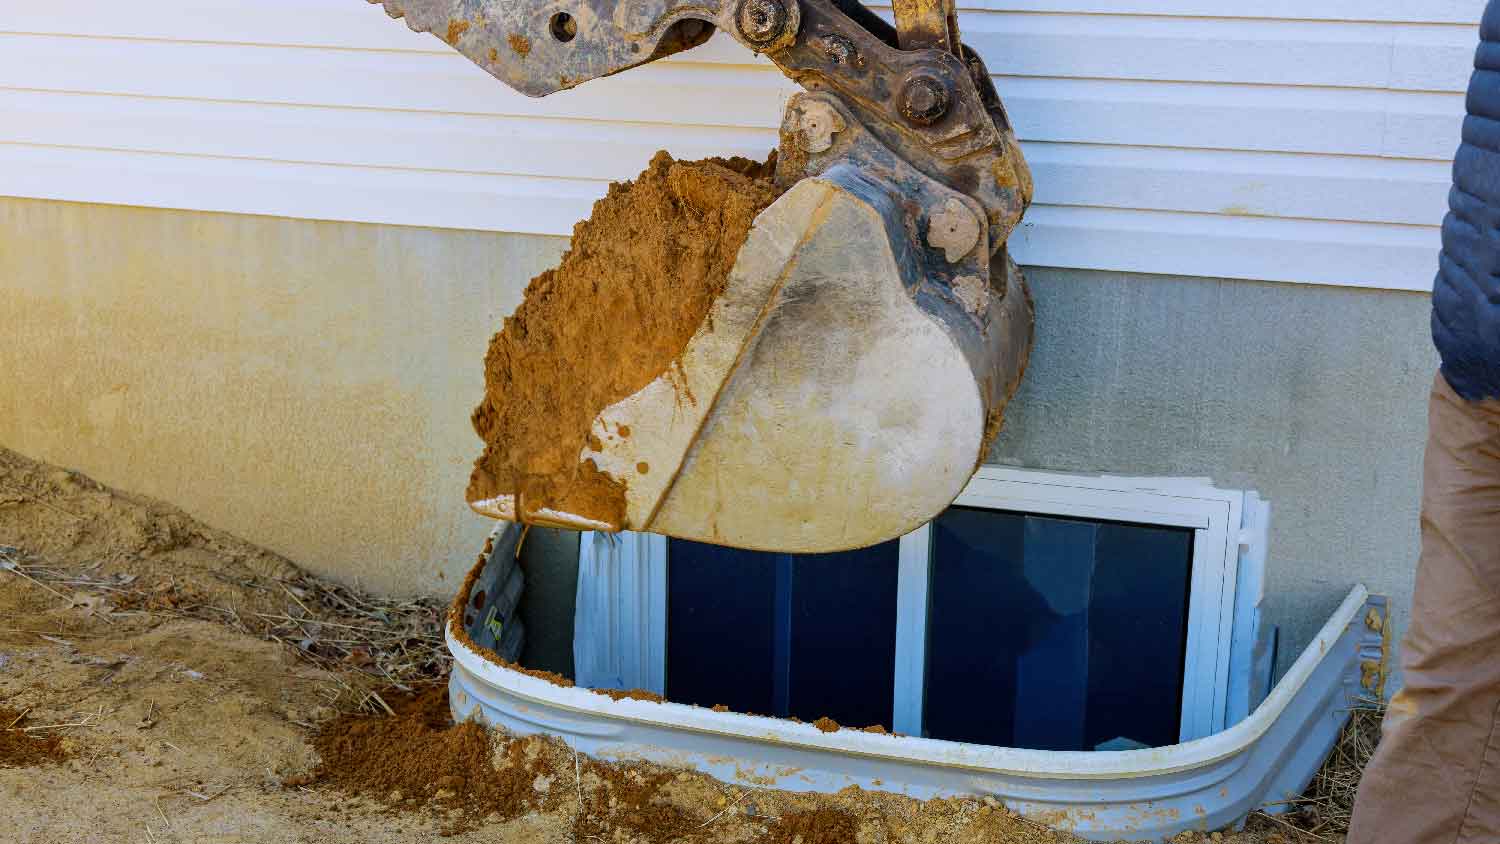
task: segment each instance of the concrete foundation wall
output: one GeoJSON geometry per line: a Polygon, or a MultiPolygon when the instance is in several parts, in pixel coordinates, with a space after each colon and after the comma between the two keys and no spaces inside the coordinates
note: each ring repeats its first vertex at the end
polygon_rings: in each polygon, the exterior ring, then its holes
{"type": "Polygon", "coordinates": [[[1257,490],[1272,503],[1265,610],[1269,622],[1283,626],[1280,668],[1287,667],[1356,582],[1391,597],[1399,630],[1404,629],[1417,553],[1421,458],[1426,432],[1426,398],[1437,364],[1428,329],[1430,296],[1414,293],[1127,274],[1032,270],[1028,273],[1037,301],[1037,340],[1032,362],[990,460],[1025,467],[1079,472],[1210,477],[1219,487],[1257,490]]]}
{"type": "MultiPolygon", "coordinates": [[[[518,301],[527,280],[559,257],[567,242],[557,238],[0,199],[0,443],[30,456],[78,468],[108,483],[175,502],[200,518],[270,547],[312,569],[387,590],[449,592],[491,523],[469,514],[461,497],[478,445],[467,418],[482,389],[480,362],[489,336],[518,301]]],[[[1038,346],[992,460],[1013,465],[1070,471],[1207,476],[1223,487],[1256,489],[1273,502],[1268,619],[1285,627],[1283,665],[1300,649],[1355,580],[1391,596],[1404,614],[1414,565],[1425,396],[1436,361],[1427,336],[1427,295],[1240,281],[1031,269],[1038,306],[1038,346]]],[[[569,602],[570,580],[546,592],[569,602]]],[[[565,660],[566,641],[557,639],[553,661],[565,660]]]]}
{"type": "Polygon", "coordinates": [[[469,513],[462,495],[479,442],[467,419],[482,393],[482,356],[498,322],[518,304],[528,278],[558,260],[564,239],[7,199],[0,201],[0,443],[29,456],[82,470],[104,482],[173,502],[205,521],[277,551],[311,569],[393,592],[449,591],[468,567],[492,522],[469,513]]]}

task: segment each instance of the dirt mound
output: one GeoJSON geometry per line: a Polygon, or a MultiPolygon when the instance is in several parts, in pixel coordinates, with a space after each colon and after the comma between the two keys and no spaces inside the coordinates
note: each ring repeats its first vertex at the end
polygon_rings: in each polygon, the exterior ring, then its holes
{"type": "MultiPolygon", "coordinates": [[[[441,634],[442,602],[425,598],[377,598],[306,574],[283,557],[202,524],[172,505],[103,486],[81,474],[34,461],[0,447],[0,584],[7,574],[23,583],[8,592],[0,587],[0,643],[10,619],[47,614],[64,622],[63,636],[80,621],[114,622],[151,616],[201,619],[230,625],[241,632],[295,647],[296,654],[319,667],[362,674],[361,682],[346,682],[336,707],[369,707],[363,692],[392,682],[419,683],[446,674],[448,658],[441,634]]],[[[18,623],[17,628],[36,629],[39,625],[18,623]]]]}
{"type": "Polygon", "coordinates": [[[289,579],[302,573],[284,558],[228,534],[203,525],[178,508],[159,501],[108,488],[79,473],[33,461],[0,446],[0,546],[21,548],[57,567],[89,566],[98,574],[129,574],[139,560],[152,559],[151,572],[161,580],[189,584],[205,602],[242,603],[248,597],[256,610],[276,604],[255,600],[255,590],[246,590],[235,583],[259,579],[289,579]]]}
{"type": "MultiPolygon", "coordinates": [[[[310,781],[325,783],[347,793],[365,795],[404,810],[427,808],[432,803],[447,809],[452,831],[474,828],[488,816],[491,821],[511,819],[544,806],[547,791],[537,789],[538,777],[558,764],[541,758],[545,743],[510,742],[497,760],[490,732],[475,722],[452,723],[445,686],[435,686],[419,693],[387,696],[394,714],[388,717],[344,715],[325,725],[313,741],[321,761],[310,781]]],[[[287,784],[302,785],[300,778],[287,784]]]]}
{"type": "MultiPolygon", "coordinates": [[[[669,787],[690,775],[646,765],[610,765],[573,752],[562,742],[544,735],[520,738],[489,731],[475,722],[452,723],[445,688],[434,688],[416,695],[390,695],[394,716],[343,716],[325,725],[313,741],[322,761],[311,776],[287,780],[290,787],[316,783],[348,794],[368,797],[399,811],[435,810],[448,820],[445,832],[456,833],[538,812],[570,818],[576,840],[609,839],[618,828],[632,832],[631,839],[665,843],[678,840],[702,826],[699,813],[670,799],[669,787]]],[[[698,795],[693,801],[709,808],[716,801],[698,795]]]]}
{"type": "Polygon", "coordinates": [[[592,422],[601,410],[636,392],[669,370],[718,298],[755,217],[780,194],[771,179],[775,159],[763,165],[743,158],[680,162],[659,151],[637,180],[612,184],[607,195],[595,204],[591,218],[576,225],[571,246],[556,269],[548,270],[530,281],[521,305],[492,340],[485,362],[486,396],[473,415],[474,428],[487,445],[472,474],[466,498],[472,503],[506,494],[517,494],[520,513],[542,505],[613,524],[622,525],[625,504],[623,482],[577,460],[589,440],[592,422]]]}
{"type": "Polygon", "coordinates": [[[682,841],[708,842],[768,840],[793,844],[843,844],[854,841],[861,824],[854,812],[827,804],[847,800],[852,806],[871,796],[855,789],[837,797],[794,795],[766,790],[754,792],[720,783],[700,774],[648,764],[610,764],[576,753],[559,740],[544,736],[517,737],[491,732],[472,722],[452,723],[444,690],[438,687],[415,696],[388,695],[394,716],[343,716],[325,725],[313,742],[322,760],[312,775],[287,779],[287,786],[317,785],[379,802],[392,811],[429,811],[447,819],[445,833],[458,833],[536,813],[567,819],[574,840],[625,840],[665,844],[682,841]]]}

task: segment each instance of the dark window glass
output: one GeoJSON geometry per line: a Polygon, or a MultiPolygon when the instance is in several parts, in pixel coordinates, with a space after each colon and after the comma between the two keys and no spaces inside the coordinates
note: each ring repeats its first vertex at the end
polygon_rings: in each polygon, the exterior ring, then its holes
{"type": "Polygon", "coordinates": [[[812,720],[826,716],[849,726],[890,725],[894,679],[895,622],[899,541],[850,552],[816,555],[791,555],[744,551],[674,539],[669,542],[667,657],[667,699],[706,706],[724,704],[733,710],[812,720]]]}
{"type": "Polygon", "coordinates": [[[1191,530],[1047,517],[954,506],[933,522],[925,730],[933,738],[1051,750],[1090,750],[1118,739],[1148,747],[1178,741],[1192,542],[1191,530]]]}
{"type": "Polygon", "coordinates": [[[822,555],[799,555],[793,560],[789,714],[809,721],[825,715],[845,725],[859,727],[878,724],[891,729],[895,664],[897,582],[899,567],[899,540],[862,550],[822,555]]]}
{"type": "Polygon", "coordinates": [[[669,541],[668,571],[666,696],[669,700],[703,706],[725,705],[737,712],[772,714],[773,629],[775,597],[775,557],[771,555],[673,539],[669,541]]]}

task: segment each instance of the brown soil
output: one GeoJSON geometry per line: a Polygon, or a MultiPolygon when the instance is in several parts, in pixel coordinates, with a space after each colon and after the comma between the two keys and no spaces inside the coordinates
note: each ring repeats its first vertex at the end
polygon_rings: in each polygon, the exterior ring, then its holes
{"type": "MultiPolygon", "coordinates": [[[[351,623],[315,599],[326,592],[354,604],[384,599],[324,587],[275,555],[197,523],[173,507],[105,488],[81,476],[0,452],[0,748],[14,741],[6,726],[38,727],[55,754],[0,752],[0,826],[7,839],[39,844],[72,844],[76,841],[246,844],[250,842],[402,844],[450,836],[455,842],[703,842],[953,842],[959,844],[1077,842],[1010,813],[1000,803],[970,798],[922,801],[852,788],[834,795],[794,793],[726,784],[690,770],[596,761],[549,737],[518,738],[451,721],[440,684],[359,694],[369,676],[352,660],[316,655],[272,628],[247,623],[257,613],[290,617],[310,605],[299,625],[351,623]],[[22,576],[44,570],[24,560],[60,567],[61,577],[22,576]],[[339,714],[362,704],[396,715],[339,714]]],[[[1339,839],[1325,831],[1316,839],[1255,819],[1250,833],[1224,835],[1227,844],[1291,844],[1339,839]]],[[[439,636],[439,617],[419,614],[431,627],[429,639],[439,636]]]]}
{"type": "Polygon", "coordinates": [[[827,733],[832,733],[837,732],[841,729],[841,725],[830,717],[823,716],[813,722],[813,726],[822,732],[827,733]]]}
{"type": "Polygon", "coordinates": [[[48,729],[49,725],[28,724],[27,710],[21,711],[0,707],[0,767],[25,767],[60,762],[67,758],[68,753],[62,736],[48,729]]]}
{"type": "Polygon", "coordinates": [[[807,811],[795,811],[783,816],[773,840],[777,844],[845,844],[856,840],[859,827],[858,819],[849,812],[826,808],[807,811]]]}
{"type": "Polygon", "coordinates": [[[543,767],[554,768],[557,760],[545,764],[535,751],[545,749],[540,743],[508,742],[497,760],[491,733],[476,722],[452,723],[445,684],[417,693],[387,695],[393,716],[344,715],[325,725],[312,741],[321,761],[307,782],[323,783],[349,794],[367,796],[402,810],[423,809],[433,803],[446,809],[449,831],[472,829],[491,816],[491,820],[508,820],[544,806],[544,794],[534,787],[543,767]]]}
{"type": "Polygon", "coordinates": [[[470,502],[516,493],[521,514],[544,506],[624,527],[624,480],[600,472],[591,461],[579,464],[579,455],[590,441],[592,423],[600,411],[645,387],[672,367],[720,294],[755,217],[780,194],[771,179],[775,160],[762,164],[740,158],[679,162],[660,151],[636,180],[613,184],[588,219],[578,224],[560,266],[532,279],[521,304],[492,341],[485,361],[486,395],[472,416],[475,430],[487,444],[473,471],[467,494],[470,502]]]}
{"type": "Polygon", "coordinates": [[[643,689],[631,689],[627,690],[617,689],[593,689],[595,693],[601,694],[617,701],[629,699],[639,701],[661,703],[667,701],[662,695],[643,689]]]}

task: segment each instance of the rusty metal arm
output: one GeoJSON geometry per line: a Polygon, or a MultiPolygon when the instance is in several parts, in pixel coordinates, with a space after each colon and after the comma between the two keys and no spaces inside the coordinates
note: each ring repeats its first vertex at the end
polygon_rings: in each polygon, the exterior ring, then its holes
{"type": "Polygon", "coordinates": [[[953,0],[893,0],[893,8],[900,47],[905,50],[926,49],[937,49],[958,54],[961,43],[953,0]]]}
{"type": "Polygon", "coordinates": [[[368,0],[381,3],[391,17],[403,17],[412,30],[433,33],[507,85],[531,96],[544,96],[699,45],[721,28],[751,50],[767,55],[786,75],[810,91],[835,92],[878,139],[922,172],[980,201],[991,223],[991,243],[1000,248],[1032,197],[1030,177],[999,99],[979,56],[960,43],[953,0],[896,0],[894,28],[855,0],[368,0]]]}

